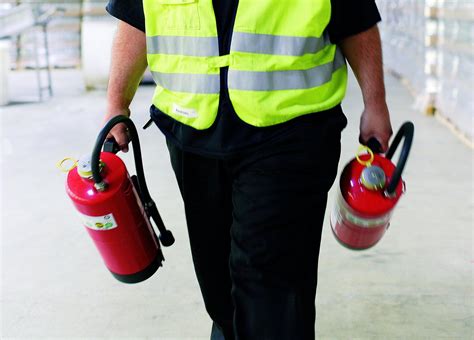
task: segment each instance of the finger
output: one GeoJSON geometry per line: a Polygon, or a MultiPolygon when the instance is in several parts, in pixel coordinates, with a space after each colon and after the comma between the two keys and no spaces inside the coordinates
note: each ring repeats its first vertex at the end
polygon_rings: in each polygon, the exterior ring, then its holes
{"type": "Polygon", "coordinates": [[[126,153],[127,151],[128,153],[128,145],[130,141],[127,131],[126,125],[122,124],[118,124],[118,125],[114,127],[111,131],[111,133],[119,146],[122,152],[126,153]]]}
{"type": "Polygon", "coordinates": [[[379,143],[381,148],[380,152],[385,154],[388,149],[388,143],[389,137],[377,135],[373,135],[375,136],[373,138],[377,140],[379,143]]]}
{"type": "Polygon", "coordinates": [[[371,135],[363,134],[361,133],[359,136],[359,143],[363,145],[367,146],[368,140],[369,140],[371,136],[372,137],[371,135]]]}

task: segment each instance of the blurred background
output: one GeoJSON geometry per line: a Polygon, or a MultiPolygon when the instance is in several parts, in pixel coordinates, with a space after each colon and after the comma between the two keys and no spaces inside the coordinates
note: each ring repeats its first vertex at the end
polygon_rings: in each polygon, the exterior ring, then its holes
{"type": "MultiPolygon", "coordinates": [[[[112,43],[116,21],[105,12],[106,1],[19,1],[1,0],[0,5],[0,128],[1,147],[0,170],[1,255],[0,339],[82,338],[179,339],[206,339],[211,326],[204,308],[192,267],[182,204],[168,158],[164,138],[155,127],[140,132],[147,181],[165,222],[174,232],[177,243],[165,251],[165,264],[152,278],[138,285],[125,285],[115,281],[105,268],[64,191],[65,175],[55,168],[56,162],[67,156],[77,158],[90,151],[102,123],[112,43]]],[[[352,252],[343,248],[334,240],[327,220],[324,226],[319,269],[316,331],[320,339],[474,339],[473,171],[474,123],[474,0],[376,0],[384,21],[379,25],[382,36],[388,100],[394,131],[406,120],[414,121],[416,127],[415,142],[405,174],[407,192],[396,209],[390,230],[378,246],[363,252],[352,252]]],[[[349,123],[344,134],[340,168],[353,157],[357,149],[358,119],[363,106],[355,78],[351,76],[346,100],[343,104],[349,123]]],[[[147,74],[132,104],[132,117],[138,127],[146,122],[153,88],[147,74]]],[[[120,154],[133,173],[133,154],[120,154]]],[[[328,213],[332,206],[337,188],[334,184],[328,203],[328,213]]]]}
{"type": "Polygon", "coordinates": [[[461,135],[472,148],[473,142],[473,117],[474,97],[472,93],[474,81],[474,51],[473,47],[474,39],[474,1],[468,0],[378,0],[378,4],[384,20],[381,26],[384,49],[384,62],[387,69],[401,79],[415,98],[415,107],[424,113],[435,115],[458,131],[461,135]]]}
{"type": "MultiPolygon", "coordinates": [[[[381,28],[384,45],[384,62],[387,69],[402,80],[415,98],[415,104],[421,113],[435,114],[457,131],[472,147],[472,115],[473,99],[471,86],[474,80],[473,49],[473,0],[377,0],[383,19],[381,28]]],[[[110,50],[115,24],[114,20],[104,10],[107,1],[92,0],[70,1],[7,1],[0,4],[1,85],[0,102],[4,105],[9,102],[20,101],[29,95],[44,98],[52,94],[51,70],[81,70],[84,89],[105,89],[107,82],[110,50]],[[17,73],[33,69],[37,74],[37,93],[24,93],[25,97],[17,96],[7,80],[8,73],[17,73]]]]}

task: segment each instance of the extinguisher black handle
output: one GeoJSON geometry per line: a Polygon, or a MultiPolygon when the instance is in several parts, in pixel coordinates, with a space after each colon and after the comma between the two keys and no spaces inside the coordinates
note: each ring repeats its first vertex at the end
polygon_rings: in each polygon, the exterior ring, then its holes
{"type": "Polygon", "coordinates": [[[117,153],[121,150],[120,147],[114,138],[107,138],[104,143],[103,146],[103,150],[104,152],[108,152],[116,154],[117,153]]]}
{"type": "Polygon", "coordinates": [[[402,174],[406,164],[411,148],[413,142],[414,134],[414,124],[411,122],[405,122],[400,128],[395,137],[386,154],[386,158],[391,160],[400,143],[403,137],[404,140],[399,159],[396,168],[388,185],[385,191],[388,196],[393,196],[400,182],[402,174]]]}
{"type": "Polygon", "coordinates": [[[368,141],[367,143],[367,147],[371,149],[372,153],[373,152],[378,154],[383,152],[381,144],[375,137],[371,137],[368,141]]]}
{"type": "MultiPolygon", "coordinates": [[[[139,144],[138,135],[136,128],[131,120],[127,117],[122,115],[118,115],[110,119],[105,125],[99,133],[94,146],[91,158],[91,164],[92,176],[97,188],[105,187],[105,184],[100,173],[99,164],[100,158],[100,154],[103,146],[111,129],[116,125],[120,123],[124,123],[128,128],[133,141],[133,149],[136,162],[135,161],[136,165],[140,164],[137,168],[137,174],[142,168],[141,153],[139,144]]],[[[110,144],[109,142],[108,147],[109,148],[110,144]]],[[[112,151],[114,148],[112,145],[112,151]]]]}

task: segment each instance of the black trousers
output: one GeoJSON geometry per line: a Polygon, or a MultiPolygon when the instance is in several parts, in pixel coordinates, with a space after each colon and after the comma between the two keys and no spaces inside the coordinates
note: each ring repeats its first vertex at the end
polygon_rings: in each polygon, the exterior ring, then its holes
{"type": "Polygon", "coordinates": [[[340,153],[340,133],[347,123],[343,113],[333,116],[325,116],[309,125],[290,130],[286,134],[249,151],[224,159],[214,159],[183,151],[172,143],[168,142],[171,160],[185,205],[185,210],[194,265],[207,311],[213,321],[211,339],[276,340],[295,340],[314,339],[315,302],[318,262],[322,226],[327,200],[327,193],[335,179],[340,153]]]}

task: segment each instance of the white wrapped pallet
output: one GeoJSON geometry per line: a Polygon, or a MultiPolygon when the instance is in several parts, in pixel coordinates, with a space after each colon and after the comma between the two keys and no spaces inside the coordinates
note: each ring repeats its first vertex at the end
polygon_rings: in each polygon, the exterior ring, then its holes
{"type": "Polygon", "coordinates": [[[427,113],[438,112],[438,116],[443,117],[463,135],[469,144],[473,145],[473,132],[474,100],[471,92],[474,84],[474,0],[377,0],[383,21],[380,26],[383,42],[385,67],[400,76],[409,86],[413,91],[416,97],[416,107],[427,113]]]}
{"type": "Polygon", "coordinates": [[[392,0],[394,1],[379,0],[378,4],[382,17],[381,29],[384,53],[384,63],[386,68],[395,73],[407,81],[412,89],[418,93],[422,92],[426,87],[425,80],[425,47],[424,43],[425,35],[425,27],[424,14],[425,0],[392,0]]]}
{"type": "MultiPolygon", "coordinates": [[[[30,12],[33,8],[30,27],[35,23],[36,16],[52,8],[57,9],[57,12],[53,14],[47,26],[47,36],[49,47],[50,63],[53,68],[67,68],[80,66],[80,30],[81,2],[77,0],[67,1],[37,0],[30,3],[30,12]]],[[[11,50],[11,60],[16,62],[12,65],[20,69],[25,68],[32,68],[36,67],[35,55],[37,51],[40,56],[40,66],[45,68],[45,51],[42,42],[43,36],[39,26],[35,28],[22,31],[20,35],[13,40],[15,46],[11,50]],[[35,41],[39,42],[38,47],[35,47],[35,41]]],[[[2,30],[2,24],[0,19],[0,33],[2,30]]],[[[24,4],[17,7],[24,7],[24,4]]]]}
{"type": "Polygon", "coordinates": [[[474,3],[470,1],[453,0],[449,1],[440,0],[438,13],[439,21],[438,66],[438,73],[439,91],[436,100],[436,105],[439,113],[453,125],[472,143],[473,135],[474,100],[472,93],[474,82],[474,3]]]}
{"type": "Polygon", "coordinates": [[[10,69],[10,55],[9,57],[10,49],[10,42],[6,40],[0,40],[0,106],[8,105],[9,101],[8,84],[8,80],[10,69]]]}
{"type": "Polygon", "coordinates": [[[84,8],[85,16],[82,22],[82,45],[81,53],[82,67],[84,78],[86,88],[90,90],[97,89],[106,89],[108,84],[112,45],[113,39],[116,29],[116,20],[110,16],[106,15],[105,8],[106,2],[102,1],[97,2],[90,0],[84,3],[84,8]]]}
{"type": "Polygon", "coordinates": [[[33,9],[29,4],[23,4],[15,7],[10,6],[0,9],[0,37],[2,38],[17,34],[22,31],[34,25],[35,21],[33,9]]]}

